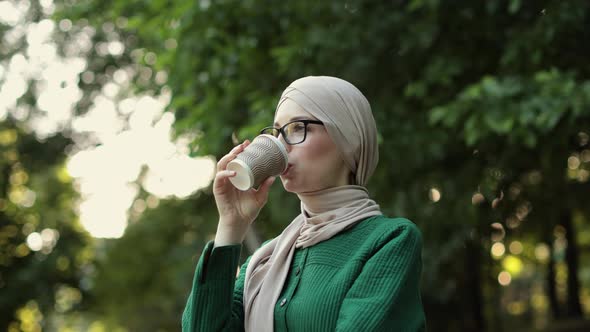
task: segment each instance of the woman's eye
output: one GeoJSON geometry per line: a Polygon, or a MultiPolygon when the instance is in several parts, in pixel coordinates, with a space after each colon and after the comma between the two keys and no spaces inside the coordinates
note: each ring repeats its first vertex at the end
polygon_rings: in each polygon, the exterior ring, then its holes
{"type": "Polygon", "coordinates": [[[296,131],[300,131],[304,130],[304,126],[302,125],[296,125],[295,128],[296,131]]]}

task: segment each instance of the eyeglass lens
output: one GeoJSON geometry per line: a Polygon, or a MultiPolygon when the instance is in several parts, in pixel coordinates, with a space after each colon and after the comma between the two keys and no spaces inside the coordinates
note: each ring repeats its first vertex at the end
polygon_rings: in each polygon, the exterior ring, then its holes
{"type": "MultiPolygon", "coordinates": [[[[284,137],[285,141],[291,144],[296,144],[302,142],[305,136],[306,127],[303,122],[294,122],[287,125],[283,128],[286,137],[284,137]]],[[[266,130],[265,129],[264,134],[269,134],[278,137],[279,135],[279,130],[272,128],[270,128],[266,130]]]]}

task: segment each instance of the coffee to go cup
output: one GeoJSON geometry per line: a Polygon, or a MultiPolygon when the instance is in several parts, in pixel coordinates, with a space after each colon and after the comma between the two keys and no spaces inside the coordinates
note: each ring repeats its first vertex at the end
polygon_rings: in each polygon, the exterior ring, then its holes
{"type": "Polygon", "coordinates": [[[235,176],[229,178],[232,184],[239,190],[245,191],[255,187],[258,188],[263,181],[272,176],[280,175],[288,166],[288,157],[286,149],[279,139],[271,135],[266,134],[262,134],[254,138],[254,139],[236,158],[229,162],[226,169],[237,172],[235,176]]]}

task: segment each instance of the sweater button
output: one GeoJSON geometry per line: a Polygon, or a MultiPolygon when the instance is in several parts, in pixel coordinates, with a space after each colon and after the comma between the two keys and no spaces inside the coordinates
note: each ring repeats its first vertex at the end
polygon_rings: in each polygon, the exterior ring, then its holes
{"type": "Polygon", "coordinates": [[[300,269],[301,270],[299,266],[296,268],[295,274],[297,277],[300,273],[300,269]]]}
{"type": "Polygon", "coordinates": [[[281,300],[280,305],[281,307],[284,306],[287,301],[286,299],[282,299],[282,302],[281,300]]]}

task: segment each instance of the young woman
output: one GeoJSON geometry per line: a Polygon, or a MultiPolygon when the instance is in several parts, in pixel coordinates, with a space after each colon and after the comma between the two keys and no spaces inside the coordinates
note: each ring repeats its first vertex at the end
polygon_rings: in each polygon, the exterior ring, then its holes
{"type": "Polygon", "coordinates": [[[235,175],[225,166],[250,143],[246,140],[218,161],[213,190],[220,218],[215,239],[206,245],[197,264],[193,285],[182,318],[182,331],[425,331],[425,319],[420,296],[421,256],[422,241],[419,229],[409,219],[385,217],[370,196],[365,186],[378,163],[377,130],[369,103],[360,91],[350,83],[334,77],[310,76],[296,80],[283,92],[276,109],[274,126],[263,129],[261,133],[276,135],[284,144],[288,152],[289,168],[280,176],[284,189],[297,195],[301,202],[301,213],[275,238],[264,243],[242,266],[236,279],[236,273],[242,242],[249,227],[267,201],[269,188],[275,179],[270,177],[258,188],[243,192],[236,189],[227,178],[235,175]]]}

